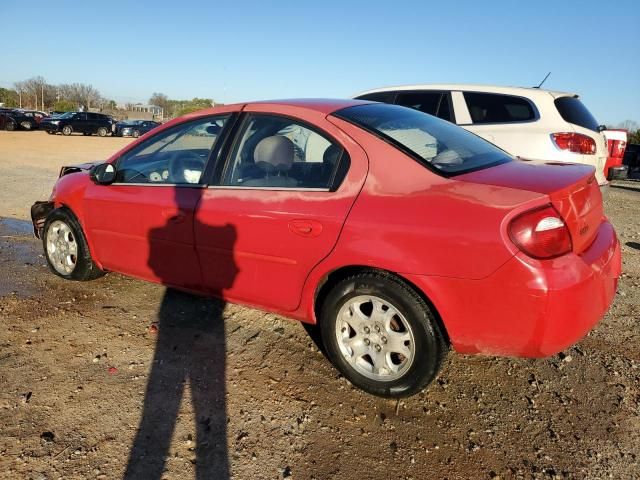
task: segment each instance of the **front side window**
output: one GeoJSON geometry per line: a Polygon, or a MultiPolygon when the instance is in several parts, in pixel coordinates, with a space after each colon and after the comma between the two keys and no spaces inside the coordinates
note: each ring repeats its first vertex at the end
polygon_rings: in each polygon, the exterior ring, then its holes
{"type": "Polygon", "coordinates": [[[118,161],[116,179],[116,183],[157,184],[176,184],[191,185],[200,183],[210,152],[230,115],[210,117],[181,124],[155,135],[133,150],[124,154],[118,161]]]}
{"type": "Polygon", "coordinates": [[[372,101],[384,103],[394,103],[395,98],[397,94],[394,92],[378,92],[362,95],[355,99],[372,101]]]}
{"type": "Polygon", "coordinates": [[[441,92],[411,92],[407,93],[399,93],[395,102],[396,104],[415,109],[420,111],[443,119],[449,121],[453,121],[451,114],[448,95],[441,92]]]}
{"type": "Polygon", "coordinates": [[[463,93],[473,124],[494,123],[502,123],[519,122],[535,120],[536,114],[530,102],[524,98],[515,96],[498,94],[470,92],[463,93]]]}
{"type": "Polygon", "coordinates": [[[239,138],[234,147],[227,166],[223,175],[222,184],[228,186],[246,187],[301,188],[309,188],[330,189],[334,184],[344,152],[341,146],[331,141],[323,135],[289,118],[270,115],[252,115],[247,118],[239,138]]]}
{"type": "Polygon", "coordinates": [[[453,124],[415,110],[394,105],[378,104],[369,104],[350,107],[337,111],[333,115],[363,128],[397,147],[428,167],[445,175],[455,175],[511,161],[512,159],[508,154],[477,136],[453,124]]]}

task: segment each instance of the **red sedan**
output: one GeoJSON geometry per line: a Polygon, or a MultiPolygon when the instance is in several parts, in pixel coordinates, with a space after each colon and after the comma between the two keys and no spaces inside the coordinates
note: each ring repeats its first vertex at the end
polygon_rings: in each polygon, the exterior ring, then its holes
{"type": "Polygon", "coordinates": [[[250,305],[318,325],[329,357],[350,382],[373,394],[392,397],[416,393],[433,379],[450,344],[457,352],[530,357],[550,356],[578,341],[598,322],[612,302],[621,268],[620,246],[613,228],[604,215],[601,196],[592,167],[567,164],[535,164],[514,159],[501,150],[455,125],[405,107],[351,100],[296,100],[223,106],[198,112],[166,123],[101,163],[63,168],[49,202],[38,202],[31,210],[37,235],[43,239],[45,255],[53,272],[69,280],[91,280],[110,270],[176,288],[250,305]]]}

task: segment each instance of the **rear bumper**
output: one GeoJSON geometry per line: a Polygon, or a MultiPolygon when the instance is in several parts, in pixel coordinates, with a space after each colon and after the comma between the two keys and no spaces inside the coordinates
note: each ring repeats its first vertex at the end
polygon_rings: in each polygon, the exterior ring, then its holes
{"type": "Polygon", "coordinates": [[[620,165],[618,166],[614,166],[609,168],[607,177],[609,180],[622,179],[626,179],[628,175],[628,166],[624,165],[620,165]]]}
{"type": "Polygon", "coordinates": [[[601,224],[597,237],[589,249],[580,255],[570,254],[553,260],[539,261],[520,253],[513,257],[491,276],[481,280],[470,280],[412,275],[406,277],[425,291],[437,308],[454,348],[461,353],[527,357],[543,357],[555,354],[583,338],[604,315],[613,301],[621,268],[621,249],[612,225],[606,221],[601,224]]]}

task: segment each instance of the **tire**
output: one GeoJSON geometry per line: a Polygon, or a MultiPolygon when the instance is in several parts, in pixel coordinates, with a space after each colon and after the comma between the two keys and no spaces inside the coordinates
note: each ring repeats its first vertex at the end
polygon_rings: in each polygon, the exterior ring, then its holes
{"type": "Polygon", "coordinates": [[[68,136],[72,134],[73,130],[73,128],[69,125],[65,125],[62,129],[62,134],[66,136],[68,136]]]}
{"type": "Polygon", "coordinates": [[[390,398],[405,397],[419,392],[434,379],[448,350],[448,345],[430,307],[412,288],[396,277],[385,273],[372,271],[351,276],[337,283],[327,295],[322,304],[320,314],[320,327],[323,345],[329,358],[338,369],[352,384],[373,395],[390,398]]]}
{"type": "Polygon", "coordinates": [[[54,134],[54,132],[47,130],[46,129],[46,133],[52,135],[50,134],[54,134]]]}
{"type": "Polygon", "coordinates": [[[31,122],[27,121],[24,121],[20,123],[20,125],[23,129],[27,130],[31,130],[32,128],[33,127],[31,122]]]}
{"type": "Polygon", "coordinates": [[[59,208],[50,212],[45,221],[42,238],[45,258],[49,267],[53,273],[67,280],[84,281],[92,280],[102,276],[106,273],[99,269],[92,259],[85,236],[79,223],[73,214],[65,208],[59,208]]]}
{"type": "Polygon", "coordinates": [[[7,121],[5,128],[8,131],[14,131],[16,128],[16,123],[13,121],[7,121]]]}
{"type": "Polygon", "coordinates": [[[133,138],[138,138],[140,136],[140,132],[138,130],[134,130],[132,134],[133,138]]]}
{"type": "Polygon", "coordinates": [[[98,136],[102,137],[106,137],[108,132],[108,130],[104,127],[99,127],[97,131],[98,136]]]}

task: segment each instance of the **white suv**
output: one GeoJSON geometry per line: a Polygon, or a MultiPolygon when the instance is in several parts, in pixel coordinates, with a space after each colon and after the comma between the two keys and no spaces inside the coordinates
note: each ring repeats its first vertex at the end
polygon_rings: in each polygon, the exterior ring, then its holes
{"type": "Polygon", "coordinates": [[[448,85],[417,85],[382,88],[363,92],[354,98],[396,104],[413,108],[452,122],[482,137],[515,156],[529,160],[583,163],[594,166],[598,183],[602,186],[608,184],[604,174],[604,168],[608,153],[606,140],[598,123],[576,94],[551,91],[534,88],[526,88],[452,84],[448,85]]]}

